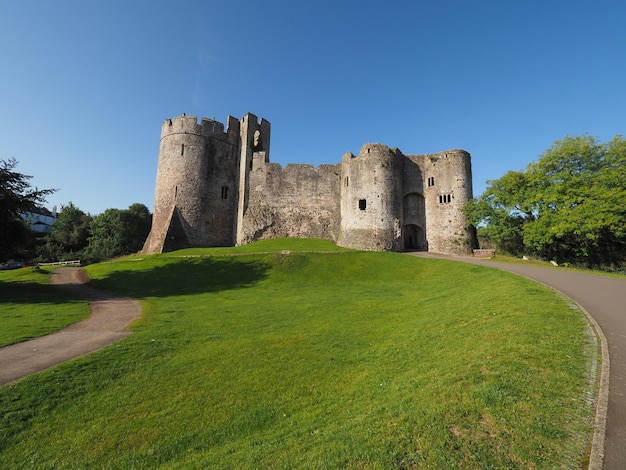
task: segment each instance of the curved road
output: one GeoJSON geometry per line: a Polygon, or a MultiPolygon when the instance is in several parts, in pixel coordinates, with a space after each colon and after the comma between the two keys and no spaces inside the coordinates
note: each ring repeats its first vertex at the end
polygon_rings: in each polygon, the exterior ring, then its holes
{"type": "MultiPolygon", "coordinates": [[[[538,281],[563,293],[575,301],[593,317],[605,335],[610,358],[605,358],[605,364],[610,360],[608,403],[608,409],[606,415],[606,431],[604,443],[604,463],[602,468],[606,470],[622,470],[626,468],[626,280],[570,271],[517,264],[499,263],[492,260],[482,260],[471,258],[441,256],[428,253],[409,253],[416,256],[435,257],[484,265],[516,273],[538,281]]],[[[600,461],[602,449],[598,449],[600,461]]]]}

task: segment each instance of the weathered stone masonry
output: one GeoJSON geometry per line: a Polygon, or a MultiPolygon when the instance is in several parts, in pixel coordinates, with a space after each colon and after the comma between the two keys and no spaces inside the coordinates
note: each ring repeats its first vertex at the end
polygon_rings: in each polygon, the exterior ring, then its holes
{"type": "Polygon", "coordinates": [[[357,156],[347,152],[339,164],[314,166],[304,164],[289,164],[284,168],[269,161],[270,123],[249,113],[240,120],[228,116],[227,127],[214,120],[185,115],[166,120],[162,127],[152,228],[144,247],[144,253],[157,253],[188,247],[233,246],[269,238],[288,237],[328,239],[344,247],[381,251],[422,250],[443,253],[468,253],[475,245],[474,233],[460,209],[472,196],[471,162],[469,154],[462,150],[452,150],[430,155],[407,155],[381,144],[365,144],[357,156]]]}

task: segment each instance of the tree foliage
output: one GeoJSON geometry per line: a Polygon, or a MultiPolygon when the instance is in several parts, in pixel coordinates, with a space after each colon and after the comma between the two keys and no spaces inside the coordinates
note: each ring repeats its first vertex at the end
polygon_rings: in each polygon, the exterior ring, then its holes
{"type": "Polygon", "coordinates": [[[134,253],[141,249],[151,227],[151,214],[145,205],[138,203],[132,204],[127,210],[108,209],[101,214],[92,217],[70,202],[67,206],[63,206],[53,227],[51,232],[39,246],[38,257],[39,261],[50,261],[74,259],[79,259],[85,263],[93,263],[119,256],[134,253]]]}
{"type": "Polygon", "coordinates": [[[0,259],[6,259],[21,256],[24,246],[28,243],[29,233],[28,227],[22,218],[22,214],[33,210],[39,205],[44,203],[47,196],[56,190],[50,189],[40,190],[31,188],[29,181],[32,177],[14,171],[18,163],[16,159],[12,158],[8,160],[0,160],[0,259]]]}
{"type": "Polygon", "coordinates": [[[87,246],[90,227],[92,217],[80,209],[71,202],[66,206],[62,206],[60,213],[59,213],[50,233],[50,240],[59,247],[62,252],[69,253],[78,253],[87,246]]]}
{"type": "Polygon", "coordinates": [[[103,213],[94,217],[91,226],[89,244],[85,252],[88,261],[99,261],[139,251],[148,235],[151,225],[151,216],[146,206],[142,204],[135,203],[126,210],[108,209],[103,213]]]}
{"type": "Polygon", "coordinates": [[[465,210],[471,221],[481,227],[481,234],[504,250],[516,254],[527,253],[547,259],[596,266],[618,265],[626,261],[626,142],[620,135],[604,144],[589,135],[574,137],[567,136],[556,143],[522,172],[511,171],[498,180],[488,181],[486,192],[466,205],[465,210]]]}
{"type": "Polygon", "coordinates": [[[132,204],[127,210],[109,209],[94,218],[80,209],[71,202],[66,206],[62,206],[50,234],[36,238],[23,218],[23,214],[34,210],[45,203],[45,198],[56,190],[50,189],[40,190],[31,188],[29,181],[31,177],[15,171],[18,163],[14,158],[7,160],[0,160],[0,261],[12,258],[30,258],[34,255],[40,261],[55,261],[82,258],[89,262],[99,261],[113,257],[140,251],[151,227],[151,214],[145,205],[138,203],[132,204]]]}

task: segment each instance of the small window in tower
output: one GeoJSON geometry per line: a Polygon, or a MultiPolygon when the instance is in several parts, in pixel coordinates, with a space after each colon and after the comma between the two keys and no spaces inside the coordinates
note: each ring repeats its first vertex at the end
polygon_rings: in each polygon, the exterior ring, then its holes
{"type": "Polygon", "coordinates": [[[345,185],[346,187],[349,186],[349,178],[347,175],[345,178],[345,185]]]}
{"type": "Polygon", "coordinates": [[[228,195],[228,189],[230,189],[226,186],[222,186],[221,191],[221,198],[223,199],[227,199],[228,195]]]}
{"type": "Polygon", "coordinates": [[[434,181],[434,177],[428,177],[428,187],[430,187],[434,186],[435,182],[434,181]]]}
{"type": "Polygon", "coordinates": [[[442,204],[450,203],[451,201],[451,194],[442,194],[444,195],[439,195],[439,203],[442,204]]]}
{"type": "Polygon", "coordinates": [[[358,203],[358,206],[360,210],[366,210],[366,199],[360,199],[358,203]]]}
{"type": "Polygon", "coordinates": [[[185,146],[183,143],[181,146],[181,155],[184,155],[185,147],[185,146]]]}

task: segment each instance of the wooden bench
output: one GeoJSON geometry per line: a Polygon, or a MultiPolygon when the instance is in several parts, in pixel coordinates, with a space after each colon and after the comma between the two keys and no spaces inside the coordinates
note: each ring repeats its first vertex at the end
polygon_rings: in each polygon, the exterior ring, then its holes
{"type": "Polygon", "coordinates": [[[483,258],[495,258],[495,249],[474,249],[473,251],[473,255],[474,257],[483,258]]]}

